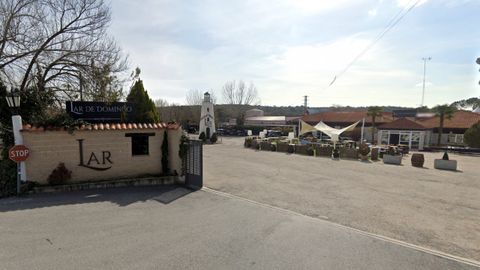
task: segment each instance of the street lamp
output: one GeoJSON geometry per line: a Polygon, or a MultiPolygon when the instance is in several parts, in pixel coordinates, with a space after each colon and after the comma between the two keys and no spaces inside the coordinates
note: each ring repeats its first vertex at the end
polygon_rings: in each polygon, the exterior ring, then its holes
{"type": "MultiPolygon", "coordinates": [[[[22,128],[22,117],[18,114],[18,110],[20,106],[20,96],[12,90],[9,95],[6,96],[6,100],[9,107],[12,111],[12,128],[14,137],[14,141],[15,145],[23,145],[23,139],[22,135],[20,131],[22,128]]],[[[17,162],[17,194],[20,194],[20,186],[21,186],[20,182],[21,180],[25,181],[26,179],[25,173],[26,175],[25,163],[21,162],[19,165],[17,162]]]]}
{"type": "Polygon", "coordinates": [[[6,99],[9,107],[13,110],[15,114],[18,114],[18,111],[17,111],[20,106],[20,96],[12,91],[11,94],[6,96],[6,99]]]}

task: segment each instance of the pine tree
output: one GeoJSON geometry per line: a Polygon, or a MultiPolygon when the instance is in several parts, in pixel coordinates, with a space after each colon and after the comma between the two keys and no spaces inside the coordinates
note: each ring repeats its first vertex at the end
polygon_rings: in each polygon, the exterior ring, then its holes
{"type": "Polygon", "coordinates": [[[127,97],[127,101],[130,102],[135,103],[135,110],[132,121],[140,123],[155,123],[160,121],[158,113],[154,102],[149,96],[147,92],[144,88],[142,80],[137,80],[131,89],[127,97]]]}

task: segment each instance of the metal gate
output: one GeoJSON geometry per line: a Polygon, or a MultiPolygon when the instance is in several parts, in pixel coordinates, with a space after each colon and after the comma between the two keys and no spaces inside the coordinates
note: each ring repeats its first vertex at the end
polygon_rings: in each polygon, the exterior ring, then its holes
{"type": "Polygon", "coordinates": [[[185,186],[196,189],[201,189],[203,186],[203,145],[202,141],[196,140],[189,140],[187,145],[189,145],[187,153],[184,160],[185,168],[185,186]]]}

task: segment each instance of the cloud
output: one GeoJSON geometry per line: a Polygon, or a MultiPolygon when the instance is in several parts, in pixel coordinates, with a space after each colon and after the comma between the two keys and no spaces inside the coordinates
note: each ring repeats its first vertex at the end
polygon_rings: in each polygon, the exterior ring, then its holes
{"type": "Polygon", "coordinates": [[[417,7],[426,3],[429,0],[397,0],[397,5],[400,7],[404,8],[409,7],[413,5],[418,1],[417,7]]]}
{"type": "Polygon", "coordinates": [[[368,11],[369,18],[370,17],[375,17],[377,14],[377,8],[375,8],[368,11]]]}

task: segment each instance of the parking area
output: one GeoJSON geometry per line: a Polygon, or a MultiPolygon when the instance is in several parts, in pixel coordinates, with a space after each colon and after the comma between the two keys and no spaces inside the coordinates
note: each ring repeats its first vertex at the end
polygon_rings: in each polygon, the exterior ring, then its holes
{"type": "Polygon", "coordinates": [[[354,230],[337,226],[331,223],[208,190],[191,191],[177,186],[160,187],[138,187],[42,194],[19,198],[0,199],[0,269],[199,269],[380,269],[472,269],[477,268],[464,262],[415,249],[366,235],[354,230]]]}
{"type": "Polygon", "coordinates": [[[409,158],[404,158],[402,166],[386,165],[380,162],[367,163],[351,160],[336,161],[326,158],[304,156],[264,151],[260,152],[243,148],[243,138],[222,138],[219,145],[206,145],[204,151],[205,176],[204,184],[210,188],[232,194],[258,202],[286,209],[372,233],[389,237],[417,245],[462,257],[480,261],[480,157],[464,156],[450,154],[450,159],[457,159],[460,172],[442,171],[433,168],[433,158],[441,158],[442,153],[425,153],[425,168],[416,168],[411,166],[409,158]]]}

